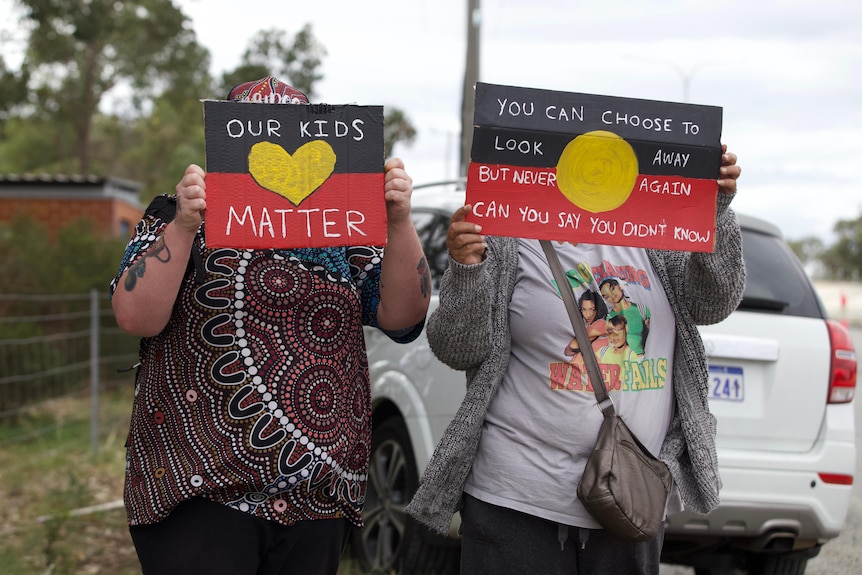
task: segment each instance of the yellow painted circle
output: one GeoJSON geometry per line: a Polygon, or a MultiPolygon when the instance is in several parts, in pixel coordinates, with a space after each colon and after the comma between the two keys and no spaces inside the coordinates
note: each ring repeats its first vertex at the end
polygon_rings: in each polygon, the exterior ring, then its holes
{"type": "Polygon", "coordinates": [[[557,185],[565,197],[575,205],[589,212],[600,213],[618,208],[627,200],[632,191],[639,172],[637,158],[630,144],[616,134],[606,131],[592,131],[578,136],[567,144],[558,161],[557,168],[557,185]]]}

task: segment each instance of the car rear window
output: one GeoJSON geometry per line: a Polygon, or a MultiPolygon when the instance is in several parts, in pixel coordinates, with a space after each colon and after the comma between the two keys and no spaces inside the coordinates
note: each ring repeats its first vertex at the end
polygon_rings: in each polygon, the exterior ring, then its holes
{"type": "Polygon", "coordinates": [[[445,242],[450,217],[447,213],[436,210],[427,210],[419,208],[412,211],[413,221],[423,247],[432,278],[432,291],[436,292],[439,288],[439,283],[448,266],[448,252],[445,242]]]}
{"type": "Polygon", "coordinates": [[[793,252],[782,238],[743,228],[743,255],[747,273],[743,300],[739,306],[740,310],[817,318],[825,318],[825,311],[807,275],[793,252]]]}

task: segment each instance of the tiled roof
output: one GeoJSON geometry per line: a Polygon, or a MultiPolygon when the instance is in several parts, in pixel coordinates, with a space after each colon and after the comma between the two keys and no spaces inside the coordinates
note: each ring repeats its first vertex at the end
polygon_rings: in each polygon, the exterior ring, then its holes
{"type": "Polygon", "coordinates": [[[80,198],[109,198],[118,199],[136,206],[140,206],[139,193],[144,184],[130,180],[92,175],[42,174],[0,174],[0,199],[37,199],[58,198],[65,199],[73,197],[80,198]]]}
{"type": "Polygon", "coordinates": [[[0,173],[0,185],[43,184],[70,184],[97,185],[111,182],[120,186],[126,186],[130,189],[140,189],[142,184],[126,179],[93,175],[69,174],[48,174],[44,173],[36,174],[31,173],[17,174],[6,174],[0,173]]]}

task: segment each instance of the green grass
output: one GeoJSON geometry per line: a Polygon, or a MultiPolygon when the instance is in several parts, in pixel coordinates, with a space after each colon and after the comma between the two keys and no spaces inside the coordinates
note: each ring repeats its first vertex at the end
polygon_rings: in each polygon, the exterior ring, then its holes
{"type": "Polygon", "coordinates": [[[121,499],[124,464],[124,442],[131,402],[131,389],[127,388],[102,394],[100,398],[99,425],[101,431],[98,452],[93,452],[90,439],[90,410],[88,397],[72,397],[45,403],[19,417],[15,425],[0,427],[0,561],[4,575],[107,573],[119,575],[138,574],[140,570],[127,530],[124,511],[120,509],[75,516],[73,510],[121,499]]]}
{"type": "MultiPolygon", "coordinates": [[[[66,398],[44,404],[20,417],[14,425],[0,426],[0,567],[3,575],[78,575],[83,574],[140,575],[140,568],[127,527],[125,510],[121,507],[84,514],[73,514],[74,510],[120,501],[122,495],[126,437],[132,400],[131,385],[100,394],[99,411],[99,439],[96,454],[91,447],[89,397],[66,398]]],[[[339,575],[362,575],[366,573],[350,558],[348,550],[339,570],[339,575]]]]}

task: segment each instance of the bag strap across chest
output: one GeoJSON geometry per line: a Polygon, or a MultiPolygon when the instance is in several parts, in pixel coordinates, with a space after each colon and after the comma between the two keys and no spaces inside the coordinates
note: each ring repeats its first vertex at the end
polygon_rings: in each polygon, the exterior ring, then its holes
{"type": "Polygon", "coordinates": [[[573,327],[587,371],[598,405],[605,417],[615,416],[615,408],[604,383],[595,353],[586,330],[582,315],[561,266],[556,251],[549,240],[539,240],[550,266],[573,327]]]}

